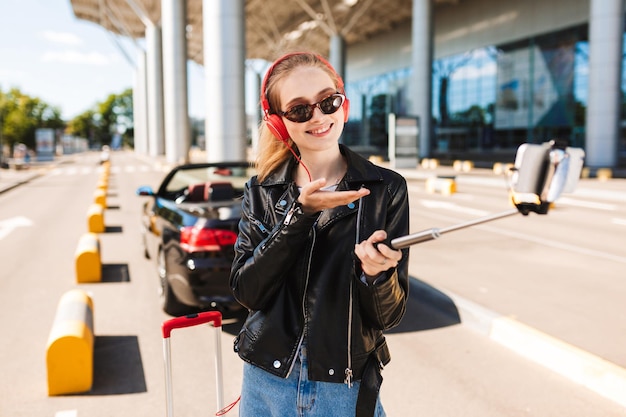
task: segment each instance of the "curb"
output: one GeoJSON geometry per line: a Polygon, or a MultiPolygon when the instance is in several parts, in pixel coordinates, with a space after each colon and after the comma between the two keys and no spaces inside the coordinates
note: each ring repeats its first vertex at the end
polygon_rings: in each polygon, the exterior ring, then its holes
{"type": "Polygon", "coordinates": [[[461,323],[489,338],[489,339],[510,349],[516,353],[573,381],[622,406],[626,407],[626,369],[574,346],[539,331],[511,318],[496,313],[450,292],[439,289],[452,299],[457,308],[461,318],[461,323]]]}
{"type": "MultiPolygon", "coordinates": [[[[72,162],[75,155],[69,155],[65,157],[61,157],[56,160],[51,162],[37,163],[33,164],[30,175],[29,176],[27,172],[22,179],[11,181],[8,185],[4,185],[0,184],[0,194],[11,190],[17,187],[27,183],[44,175],[48,171],[58,165],[64,164],[72,162]]],[[[0,174],[3,174],[1,169],[0,174]]]]}
{"type": "Polygon", "coordinates": [[[27,183],[43,175],[41,172],[37,172],[23,179],[14,182],[4,187],[0,186],[0,194],[11,190],[19,186],[27,183]]]}

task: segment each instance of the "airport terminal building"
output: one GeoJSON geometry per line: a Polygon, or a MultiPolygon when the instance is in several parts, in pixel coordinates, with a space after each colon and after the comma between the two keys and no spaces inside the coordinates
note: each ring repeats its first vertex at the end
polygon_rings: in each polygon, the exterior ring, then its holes
{"type": "MultiPolygon", "coordinates": [[[[555,138],[568,139],[570,146],[583,147],[587,153],[587,163],[592,166],[624,166],[626,162],[626,139],[624,106],[623,23],[622,1],[575,0],[519,1],[463,0],[435,6],[433,17],[433,51],[431,85],[431,136],[429,156],[444,159],[466,159],[480,161],[494,161],[510,159],[518,145],[524,142],[540,143],[555,138]],[[596,57],[597,66],[613,65],[612,69],[598,68],[614,75],[591,78],[594,46],[602,57],[596,57]],[[615,26],[612,31],[601,14],[615,18],[615,26]],[[589,39],[594,25],[600,33],[595,44],[589,39]],[[600,9],[595,22],[590,22],[590,12],[600,9]]],[[[348,143],[386,146],[385,113],[410,114],[414,98],[411,94],[411,21],[407,24],[368,42],[347,49],[347,73],[348,97],[359,97],[363,107],[358,110],[359,100],[352,100],[351,123],[365,123],[369,135],[349,135],[348,143]]],[[[422,130],[430,127],[421,120],[422,130]]]]}
{"type": "Polygon", "coordinates": [[[98,0],[71,0],[76,17],[94,21],[115,33],[145,40],[145,50],[138,66],[135,125],[137,150],[151,154],[164,154],[174,162],[189,148],[188,131],[173,128],[186,118],[186,73],[170,62],[193,60],[205,65],[207,101],[206,133],[209,158],[218,159],[241,155],[250,138],[246,138],[246,119],[253,129],[259,117],[245,117],[245,89],[260,87],[244,83],[247,59],[272,60],[287,51],[310,49],[327,56],[345,79],[347,96],[351,99],[350,116],[342,141],[366,154],[387,156],[393,120],[415,121],[418,135],[414,153],[418,158],[461,159],[478,163],[511,162],[521,142],[541,143],[556,138],[585,149],[587,167],[626,168],[626,135],[624,51],[624,0],[266,0],[107,0],[112,13],[92,12],[103,4],[98,0]],[[151,75],[160,64],[161,81],[151,75]],[[240,142],[234,148],[223,143],[240,142]]]}

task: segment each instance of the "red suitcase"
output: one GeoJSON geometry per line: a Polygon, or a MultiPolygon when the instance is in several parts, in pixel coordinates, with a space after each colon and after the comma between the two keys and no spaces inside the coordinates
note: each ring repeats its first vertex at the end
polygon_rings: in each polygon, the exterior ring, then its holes
{"type": "Polygon", "coordinates": [[[163,343],[163,350],[165,366],[166,394],[167,417],[173,417],[172,375],[171,368],[171,350],[170,337],[172,330],[180,328],[189,327],[207,323],[211,323],[215,329],[215,359],[216,371],[217,411],[216,416],[223,408],[223,391],[222,368],[221,337],[222,316],[220,312],[214,311],[205,312],[173,318],[165,321],[162,325],[163,343]]]}

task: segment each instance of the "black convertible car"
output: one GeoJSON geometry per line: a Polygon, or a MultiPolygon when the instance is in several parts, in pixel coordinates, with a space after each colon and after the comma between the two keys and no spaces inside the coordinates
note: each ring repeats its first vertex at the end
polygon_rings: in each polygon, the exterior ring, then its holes
{"type": "Polygon", "coordinates": [[[241,199],[245,182],[254,173],[251,164],[244,162],[202,163],[179,165],[167,174],[155,193],[150,186],[143,186],[136,190],[138,195],[152,197],[143,207],[142,218],[142,231],[146,258],[156,260],[162,305],[165,312],[174,316],[210,309],[226,312],[239,310],[243,307],[233,298],[228,284],[230,269],[234,255],[233,246],[237,238],[238,224],[241,214],[241,199]]]}

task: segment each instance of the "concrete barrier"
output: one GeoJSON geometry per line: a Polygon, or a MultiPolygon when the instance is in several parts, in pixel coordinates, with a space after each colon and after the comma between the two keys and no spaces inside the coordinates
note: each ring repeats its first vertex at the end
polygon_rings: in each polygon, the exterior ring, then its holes
{"type": "Polygon", "coordinates": [[[98,181],[97,186],[98,189],[106,190],[107,189],[109,184],[110,166],[107,164],[102,167],[102,169],[101,174],[98,181]]]}
{"type": "Polygon", "coordinates": [[[108,181],[110,174],[110,163],[107,161],[102,164],[100,172],[100,179],[108,181]]]}
{"type": "Polygon", "coordinates": [[[80,239],[75,254],[75,264],[76,282],[80,283],[91,282],[100,282],[102,278],[102,269],[100,249],[100,244],[97,233],[85,233],[80,239]]]}
{"type": "Polygon", "coordinates": [[[384,158],[380,155],[372,155],[367,159],[371,162],[377,165],[380,165],[384,163],[384,158]]]}
{"type": "Polygon", "coordinates": [[[93,316],[93,302],[90,296],[84,291],[76,289],[69,291],[63,295],[59,302],[51,331],[48,340],[46,354],[48,394],[50,396],[79,393],[88,391],[92,388],[93,380],[93,361],[94,339],[93,316]]]}
{"type": "Polygon", "coordinates": [[[474,168],[474,162],[472,161],[467,160],[462,162],[462,171],[465,172],[471,172],[474,168]]]}
{"type": "Polygon", "coordinates": [[[94,203],[99,205],[103,207],[103,209],[106,209],[106,199],[107,193],[105,190],[101,189],[97,189],[94,193],[94,203]]]}
{"type": "Polygon", "coordinates": [[[108,179],[106,178],[100,178],[97,184],[97,189],[106,191],[108,188],[108,179]]]}
{"type": "Polygon", "coordinates": [[[87,214],[88,231],[91,233],[102,233],[105,231],[104,214],[104,210],[103,206],[93,203],[89,208],[87,214]]]}
{"type": "Polygon", "coordinates": [[[444,195],[451,195],[456,193],[456,184],[455,177],[431,177],[426,180],[425,184],[427,192],[432,193],[438,192],[444,195]]]}
{"type": "Polygon", "coordinates": [[[460,160],[455,160],[453,163],[453,169],[456,171],[469,172],[474,168],[474,164],[473,161],[465,160],[464,161],[460,160]]]}
{"type": "Polygon", "coordinates": [[[434,169],[438,168],[439,164],[439,160],[437,159],[426,158],[422,159],[420,164],[422,168],[427,169],[434,169]]]}
{"type": "Polygon", "coordinates": [[[587,179],[591,178],[595,178],[601,181],[605,181],[611,179],[613,176],[613,172],[611,168],[597,168],[583,167],[581,174],[581,178],[587,179]]]}
{"type": "Polygon", "coordinates": [[[506,163],[496,162],[493,166],[493,173],[496,175],[500,175],[509,173],[510,170],[514,168],[514,164],[510,163],[506,163]]]}
{"type": "Polygon", "coordinates": [[[598,168],[596,172],[596,178],[602,181],[605,181],[610,179],[613,177],[612,170],[611,168],[598,168]]]}

